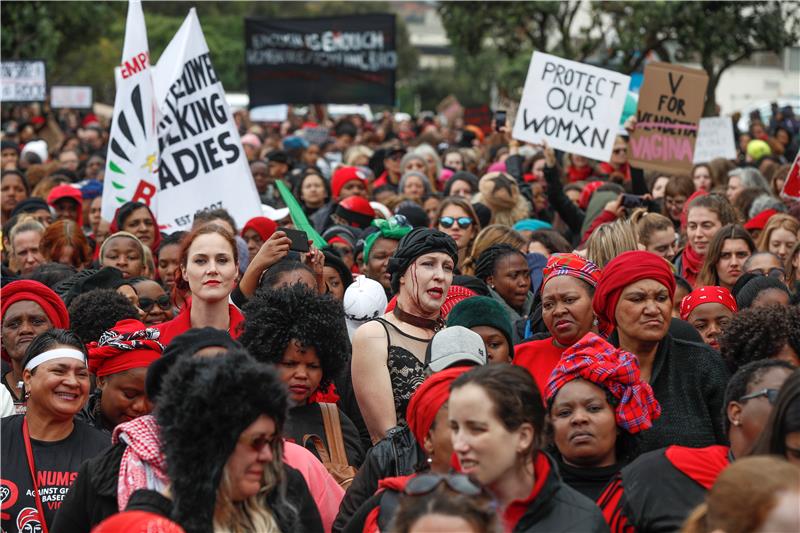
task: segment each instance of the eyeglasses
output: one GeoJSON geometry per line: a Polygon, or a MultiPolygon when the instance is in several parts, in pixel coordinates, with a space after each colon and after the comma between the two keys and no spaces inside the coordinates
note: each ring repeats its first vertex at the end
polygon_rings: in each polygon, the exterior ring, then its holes
{"type": "Polygon", "coordinates": [[[241,443],[251,448],[255,452],[260,453],[265,447],[271,445],[272,439],[264,435],[260,435],[253,438],[244,438],[240,439],[241,443]]]}
{"type": "Polygon", "coordinates": [[[153,308],[157,304],[161,309],[165,311],[170,309],[171,305],[170,298],[167,294],[164,294],[155,299],[144,297],[139,297],[139,306],[145,313],[149,313],[153,308]]]}
{"type": "Polygon", "coordinates": [[[771,405],[774,405],[777,399],[779,391],[778,389],[772,389],[766,388],[761,390],[760,390],[744,396],[739,399],[740,402],[742,402],[759,397],[764,396],[766,397],[771,405]]]}
{"type": "Polygon", "coordinates": [[[750,270],[749,273],[757,274],[770,277],[775,278],[782,281],[785,279],[785,269],[778,267],[774,267],[766,271],[763,269],[758,269],[750,270]]]}
{"type": "Polygon", "coordinates": [[[439,218],[439,223],[443,228],[448,229],[452,227],[454,223],[458,224],[459,228],[464,229],[469,228],[472,224],[472,219],[469,217],[460,217],[456,218],[448,216],[444,216],[439,218]]]}
{"type": "Polygon", "coordinates": [[[404,492],[407,495],[416,496],[420,496],[428,494],[432,492],[443,482],[453,491],[466,496],[477,496],[481,494],[482,490],[480,486],[475,483],[467,476],[463,474],[451,474],[447,475],[431,474],[422,474],[411,479],[406,485],[404,492]]]}
{"type": "Polygon", "coordinates": [[[617,148],[619,149],[614,149],[613,152],[615,154],[623,154],[627,152],[627,148],[617,148]]]}

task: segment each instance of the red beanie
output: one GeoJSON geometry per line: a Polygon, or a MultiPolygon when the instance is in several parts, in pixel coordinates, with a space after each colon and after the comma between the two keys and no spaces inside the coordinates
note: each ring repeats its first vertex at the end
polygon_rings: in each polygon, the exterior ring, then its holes
{"type": "Polygon", "coordinates": [[[744,228],[748,230],[763,230],[770,218],[774,215],[778,213],[778,211],[774,209],[767,209],[762,211],[755,216],[749,220],[744,224],[744,228]]]}
{"type": "Polygon", "coordinates": [[[334,199],[338,199],[342,188],[347,182],[355,180],[360,180],[366,188],[367,180],[365,175],[361,170],[356,167],[348,166],[341,166],[333,174],[331,180],[331,188],[334,199]]]}
{"type": "Polygon", "coordinates": [[[446,369],[431,375],[420,384],[411,397],[407,407],[406,417],[409,428],[414,435],[418,443],[422,446],[426,437],[432,426],[439,411],[449,398],[451,385],[459,376],[475,367],[473,366],[460,366],[446,369]]]}
{"type": "Polygon", "coordinates": [[[596,287],[592,305],[594,311],[602,325],[616,325],[615,312],[619,298],[624,288],[638,281],[645,279],[652,279],[664,285],[668,289],[670,300],[674,297],[676,286],[675,278],[671,266],[665,259],[652,253],[643,251],[629,251],[621,254],[608,263],[604,269],[601,278],[596,287]]]}
{"type": "Polygon", "coordinates": [[[185,531],[180,525],[161,515],[152,512],[136,510],[129,510],[112,515],[105,519],[92,529],[92,533],[116,533],[122,531],[130,533],[185,533],[185,531]]]}
{"type": "MultiPolygon", "coordinates": [[[[32,301],[38,304],[48,317],[54,328],[66,329],[70,328],[69,316],[66,306],[56,293],[40,282],[29,280],[19,280],[7,284],[0,292],[2,318],[5,317],[6,312],[11,305],[20,301],[32,301]]],[[[3,347],[2,353],[3,359],[9,359],[3,347]]]]}
{"type": "Polygon", "coordinates": [[[245,231],[249,229],[254,231],[261,237],[262,241],[268,240],[277,229],[277,223],[266,217],[255,217],[247,221],[241,231],[242,238],[244,235],[245,231]]]}

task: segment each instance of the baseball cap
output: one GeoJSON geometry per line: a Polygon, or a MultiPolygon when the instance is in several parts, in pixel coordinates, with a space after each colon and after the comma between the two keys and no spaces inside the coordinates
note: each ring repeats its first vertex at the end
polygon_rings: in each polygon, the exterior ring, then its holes
{"type": "Polygon", "coordinates": [[[366,322],[384,314],[387,304],[387,299],[384,289],[380,283],[363,275],[359,275],[345,291],[343,302],[347,327],[351,342],[357,328],[366,322]]]}
{"type": "Polygon", "coordinates": [[[426,353],[426,367],[432,372],[438,372],[457,364],[464,365],[485,365],[488,361],[484,342],[481,336],[469,329],[462,326],[452,326],[436,333],[429,344],[426,353]]]}

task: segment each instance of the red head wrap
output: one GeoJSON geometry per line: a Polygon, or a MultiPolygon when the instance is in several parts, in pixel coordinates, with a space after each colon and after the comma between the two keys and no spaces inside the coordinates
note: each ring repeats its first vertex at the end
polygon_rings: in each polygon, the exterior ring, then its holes
{"type": "Polygon", "coordinates": [[[277,229],[277,224],[272,220],[266,217],[254,217],[245,224],[241,231],[241,235],[244,236],[245,231],[249,230],[253,230],[261,237],[262,241],[268,240],[277,229]]]}
{"type": "MultiPolygon", "coordinates": [[[[0,315],[4,318],[7,310],[12,304],[22,301],[32,301],[38,304],[47,316],[54,328],[68,329],[70,325],[68,312],[64,303],[55,292],[40,282],[29,280],[19,280],[7,284],[0,292],[0,298],[2,302],[0,315]]],[[[9,359],[4,348],[2,349],[2,358],[9,359]]]]}
{"type": "Polygon", "coordinates": [[[160,333],[156,328],[147,328],[142,322],[132,319],[126,319],[120,321],[111,329],[103,333],[99,340],[88,344],[88,362],[90,371],[99,377],[110,375],[136,368],[146,368],[154,361],[160,358],[164,348],[162,344],[157,341],[160,333]]]}
{"type": "Polygon", "coordinates": [[[543,276],[542,289],[548,281],[557,276],[570,276],[584,281],[593,287],[596,287],[601,278],[601,270],[592,262],[574,253],[559,253],[550,256],[543,271],[543,276]]]}
{"type": "Polygon", "coordinates": [[[470,366],[449,368],[433,374],[420,384],[413,394],[408,404],[406,415],[407,422],[418,443],[422,446],[426,437],[432,426],[439,411],[449,398],[450,387],[457,377],[474,368],[470,366]]]}
{"type": "Polygon", "coordinates": [[[643,251],[629,251],[621,254],[608,263],[604,269],[602,277],[596,288],[592,306],[595,313],[601,323],[616,324],[615,311],[620,296],[624,288],[631,284],[644,279],[653,279],[668,288],[670,300],[674,297],[676,286],[674,275],[670,265],[665,259],[652,253],[643,251]]]}
{"type": "Polygon", "coordinates": [[[575,344],[563,352],[561,359],[551,374],[546,389],[546,399],[550,403],[564,385],[575,379],[583,379],[595,384],[608,391],[616,401],[615,409],[616,424],[632,434],[648,429],[661,413],[661,407],[648,383],[641,380],[638,360],[634,354],[616,348],[595,334],[590,332],[575,344]]]}
{"type": "Polygon", "coordinates": [[[694,290],[684,297],[680,306],[680,318],[685,321],[693,310],[698,306],[709,303],[718,303],[723,305],[734,313],[738,310],[736,301],[728,289],[718,286],[706,286],[694,290]]]}

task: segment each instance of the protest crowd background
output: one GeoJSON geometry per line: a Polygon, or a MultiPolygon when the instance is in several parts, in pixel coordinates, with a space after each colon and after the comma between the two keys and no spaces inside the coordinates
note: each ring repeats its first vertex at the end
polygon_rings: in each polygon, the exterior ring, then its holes
{"type": "MultiPolygon", "coordinates": [[[[151,63],[141,3],[131,2],[113,110],[56,104],[41,76],[45,61],[4,60],[2,122],[2,307],[1,468],[2,530],[58,532],[595,532],[787,532],[800,530],[800,121],[797,106],[773,104],[769,111],[715,117],[706,106],[707,71],[655,60],[644,63],[633,102],[626,74],[536,51],[514,108],[465,110],[448,94],[437,112],[404,113],[392,108],[397,63],[393,15],[286,21],[248,18],[245,23],[250,108],[229,103],[194,8],[155,64],[151,63]]],[[[59,97],[83,99],[78,90],[59,97]]]]}

